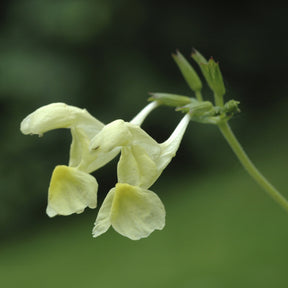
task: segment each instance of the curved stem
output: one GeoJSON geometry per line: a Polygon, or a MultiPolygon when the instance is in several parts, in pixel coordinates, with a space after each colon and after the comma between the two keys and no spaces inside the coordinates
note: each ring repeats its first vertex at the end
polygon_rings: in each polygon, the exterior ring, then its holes
{"type": "Polygon", "coordinates": [[[224,137],[238,158],[243,166],[250,175],[268,194],[280,205],[288,212],[288,202],[275,187],[269,183],[267,179],[262,175],[251,161],[236,138],[227,121],[222,123],[218,124],[218,126],[224,137]]]}

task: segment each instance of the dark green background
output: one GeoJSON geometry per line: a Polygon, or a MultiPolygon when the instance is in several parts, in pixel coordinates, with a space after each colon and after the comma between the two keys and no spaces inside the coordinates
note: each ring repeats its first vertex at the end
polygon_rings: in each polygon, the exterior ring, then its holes
{"type": "MultiPolygon", "coordinates": [[[[70,141],[69,131],[63,130],[48,132],[43,138],[25,136],[20,133],[19,126],[23,118],[40,106],[54,102],[62,102],[84,108],[104,123],[120,118],[129,121],[146,103],[148,92],[167,92],[192,95],[182,78],[170,54],[178,49],[189,58],[193,46],[207,57],[213,56],[220,63],[227,91],[226,99],[240,100],[241,113],[230,122],[234,131],[259,169],[287,196],[287,89],[287,8],[268,3],[232,3],[184,1],[74,0],[51,1],[45,0],[1,1],[0,44],[0,119],[1,123],[0,160],[0,279],[8,287],[59,287],[115,287],[222,287],[287,287],[287,264],[288,216],[261,191],[242,169],[215,127],[194,123],[190,125],[175,159],[151,189],[160,195],[167,209],[167,225],[163,231],[154,233],[147,239],[135,242],[118,235],[112,230],[97,239],[91,238],[91,231],[97,211],[87,211],[80,215],[50,219],[45,214],[47,191],[52,170],[58,164],[67,164],[70,141]]],[[[142,126],[159,141],[164,140],[174,128],[181,116],[171,109],[163,107],[152,113],[142,126]]],[[[115,184],[115,162],[94,173],[100,185],[99,196],[100,203],[109,189],[115,184]]],[[[204,88],[205,99],[211,99],[211,92],[204,88]]]]}

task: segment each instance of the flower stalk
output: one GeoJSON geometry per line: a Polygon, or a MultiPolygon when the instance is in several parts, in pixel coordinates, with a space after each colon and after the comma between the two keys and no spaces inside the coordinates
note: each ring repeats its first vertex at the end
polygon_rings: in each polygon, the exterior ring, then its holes
{"type": "Polygon", "coordinates": [[[261,174],[247,155],[241,145],[238,141],[230,127],[227,121],[218,124],[219,129],[231,148],[238,158],[242,165],[248,173],[267,193],[270,196],[281,206],[288,212],[288,202],[286,198],[261,174]]]}

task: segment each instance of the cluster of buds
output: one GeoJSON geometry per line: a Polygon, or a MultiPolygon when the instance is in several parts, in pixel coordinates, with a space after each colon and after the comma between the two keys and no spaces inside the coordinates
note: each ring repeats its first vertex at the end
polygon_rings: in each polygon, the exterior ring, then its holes
{"type": "Polygon", "coordinates": [[[215,61],[212,57],[207,61],[197,50],[193,49],[191,56],[198,65],[202,74],[213,94],[214,98],[214,105],[212,102],[203,100],[202,93],[203,84],[195,69],[193,67],[183,55],[178,51],[172,55],[180,71],[186,82],[194,94],[194,97],[190,97],[182,95],[166,93],[151,93],[151,97],[147,100],[156,101],[160,104],[175,107],[177,111],[181,111],[190,115],[192,121],[218,125],[222,122],[228,121],[236,113],[240,112],[238,106],[240,102],[239,101],[231,100],[224,102],[224,96],[226,91],[221,71],[220,70],[219,63],[215,61]]]}

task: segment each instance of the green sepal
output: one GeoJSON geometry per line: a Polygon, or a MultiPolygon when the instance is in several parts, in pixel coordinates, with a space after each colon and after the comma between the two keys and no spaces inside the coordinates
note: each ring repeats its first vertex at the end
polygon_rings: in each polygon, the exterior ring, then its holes
{"type": "Polygon", "coordinates": [[[189,113],[192,116],[197,116],[201,115],[201,116],[208,112],[212,112],[211,111],[213,108],[213,104],[209,101],[196,101],[182,107],[177,108],[176,111],[181,111],[185,113],[189,113]]]}
{"type": "Polygon", "coordinates": [[[190,98],[189,97],[175,94],[163,93],[150,93],[151,97],[147,99],[149,100],[147,101],[157,101],[160,105],[164,105],[168,106],[177,107],[185,106],[185,105],[189,104],[194,101],[198,101],[196,99],[190,98]]]}
{"type": "Polygon", "coordinates": [[[182,75],[186,81],[189,86],[194,92],[199,91],[202,89],[202,83],[197,73],[194,69],[182,54],[178,51],[176,51],[176,54],[172,54],[172,56],[181,72],[182,75]]]}

